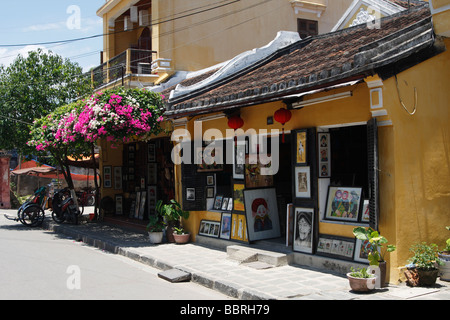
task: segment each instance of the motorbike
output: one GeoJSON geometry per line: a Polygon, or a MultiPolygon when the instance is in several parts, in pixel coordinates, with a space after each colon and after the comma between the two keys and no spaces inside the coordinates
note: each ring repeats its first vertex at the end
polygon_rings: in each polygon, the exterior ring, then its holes
{"type": "Polygon", "coordinates": [[[55,222],[60,223],[64,222],[64,221],[75,224],[78,224],[78,219],[81,214],[80,210],[78,208],[77,204],[72,196],[70,188],[64,188],[64,189],[57,191],[54,195],[52,199],[52,218],[55,222]]]}

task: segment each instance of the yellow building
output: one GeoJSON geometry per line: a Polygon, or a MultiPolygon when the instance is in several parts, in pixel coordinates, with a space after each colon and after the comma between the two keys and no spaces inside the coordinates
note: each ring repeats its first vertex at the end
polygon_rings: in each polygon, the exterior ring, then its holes
{"type": "MultiPolygon", "coordinates": [[[[278,1],[279,8],[289,9],[295,25],[298,16],[313,15],[319,22],[319,35],[300,39],[294,25],[274,25],[272,30],[253,15],[244,15],[252,25],[239,36],[231,32],[223,37],[218,50],[212,48],[209,33],[194,32],[182,25],[173,12],[156,11],[161,1],[151,1],[151,22],[171,16],[172,32],[164,22],[151,28],[160,35],[152,38],[152,50],[156,51],[156,59],[170,59],[170,70],[153,74],[156,84],[168,80],[167,84],[148,87],[165,94],[167,101],[167,126],[173,133],[171,137],[157,137],[148,143],[138,142],[114,149],[102,144],[102,168],[121,167],[126,178],[123,185],[102,189],[102,196],[134,198],[137,190],[146,190],[149,184],[156,188],[158,199],[176,198],[191,215],[183,224],[192,233],[194,241],[205,241],[254,243],[261,241],[291,249],[291,262],[346,273],[354,263],[365,263],[365,258],[358,255],[361,246],[352,235],[354,226],[374,226],[398,249],[387,256],[389,282],[398,282],[401,276],[400,268],[407,263],[410,246],[419,241],[434,242],[442,246],[447,236],[445,226],[450,224],[449,116],[448,112],[450,56],[448,52],[448,1],[430,1],[429,5],[421,1],[400,1],[354,1],[342,8],[338,16],[323,23],[333,1],[318,1],[313,5],[304,1],[278,1]],[[258,174],[267,167],[260,163],[239,165],[235,157],[241,151],[250,158],[252,154],[268,156],[276,173],[270,176],[258,174]],[[239,127],[238,117],[243,120],[238,137],[254,132],[259,140],[254,150],[251,141],[234,140],[234,128],[239,127]],[[173,145],[184,139],[189,143],[178,146],[183,148],[184,163],[173,164],[173,145]],[[186,73],[171,83],[171,73],[179,70],[196,72],[186,73]],[[244,34],[250,30],[264,29],[262,38],[244,34]],[[221,142],[225,148],[212,151],[208,141],[221,142]],[[200,153],[203,157],[196,164],[194,156],[200,153]],[[222,203],[224,198],[233,203],[229,206],[222,203]],[[196,39],[205,40],[204,46],[199,45],[196,39]],[[263,137],[272,137],[265,146],[263,137]],[[299,220],[307,224],[299,230],[299,220]],[[215,163],[206,161],[216,155],[215,163]]],[[[105,28],[114,24],[116,29],[132,1],[107,1],[97,14],[104,16],[105,28]]],[[[125,50],[127,45],[111,35],[105,39],[105,51],[105,60],[125,50]]],[[[176,1],[166,1],[175,12],[187,14],[202,4],[181,8],[176,1]]],[[[231,22],[229,26],[245,26],[245,19],[231,22]]],[[[127,208],[123,215],[140,218],[127,208]]],[[[260,7],[270,9],[268,2],[260,7]]],[[[231,6],[223,14],[234,11],[231,6]]],[[[192,28],[198,26],[191,19],[192,28]]]]}
{"type": "Polygon", "coordinates": [[[311,1],[295,0],[249,0],[245,1],[167,0],[109,0],[96,12],[103,20],[104,39],[102,64],[92,70],[92,78],[98,88],[119,85],[139,87],[162,83],[177,72],[199,70],[225,61],[246,50],[260,47],[271,41],[279,30],[298,31],[304,37],[330,31],[353,0],[315,0],[311,1]]]}

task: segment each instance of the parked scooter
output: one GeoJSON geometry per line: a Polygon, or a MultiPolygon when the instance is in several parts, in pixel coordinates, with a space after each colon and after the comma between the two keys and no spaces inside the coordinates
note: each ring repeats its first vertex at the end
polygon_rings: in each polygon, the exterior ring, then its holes
{"type": "Polygon", "coordinates": [[[52,217],[55,222],[60,223],[66,221],[74,224],[78,224],[78,218],[81,214],[75,201],[71,194],[71,190],[69,188],[65,188],[55,193],[52,199],[52,217]]]}

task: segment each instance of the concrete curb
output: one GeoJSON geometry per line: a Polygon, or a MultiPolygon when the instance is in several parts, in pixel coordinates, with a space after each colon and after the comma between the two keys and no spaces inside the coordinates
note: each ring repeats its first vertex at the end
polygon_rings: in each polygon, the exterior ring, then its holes
{"type": "Polygon", "coordinates": [[[276,300],[277,297],[249,288],[241,287],[239,284],[214,277],[210,275],[179,265],[173,264],[157,257],[139,253],[132,249],[123,247],[109,239],[103,239],[99,236],[94,237],[90,234],[68,227],[63,224],[59,225],[50,220],[43,222],[42,228],[58,234],[62,234],[72,238],[76,241],[81,241],[88,245],[105,251],[120,255],[149,266],[161,270],[178,269],[182,271],[191,273],[191,282],[193,282],[231,297],[241,300],[276,300]]]}

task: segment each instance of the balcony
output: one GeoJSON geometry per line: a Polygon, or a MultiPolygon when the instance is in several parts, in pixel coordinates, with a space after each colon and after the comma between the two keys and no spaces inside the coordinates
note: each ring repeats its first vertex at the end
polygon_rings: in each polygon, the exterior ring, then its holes
{"type": "MultiPolygon", "coordinates": [[[[130,48],[106,62],[93,69],[87,73],[87,77],[90,74],[91,79],[94,89],[105,89],[113,86],[124,85],[126,84],[132,87],[138,87],[142,85],[149,85],[155,82],[159,77],[158,72],[161,72],[161,69],[156,67],[158,60],[153,59],[153,55],[156,55],[156,51],[137,49],[132,49],[130,48]]],[[[169,61],[168,69],[170,69],[170,63],[169,61]]]]}

